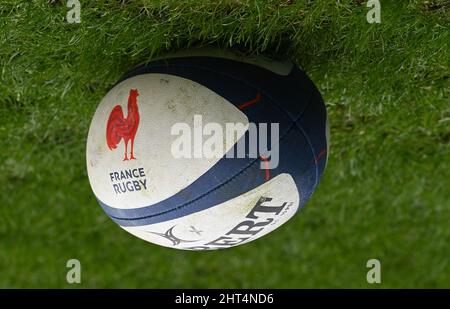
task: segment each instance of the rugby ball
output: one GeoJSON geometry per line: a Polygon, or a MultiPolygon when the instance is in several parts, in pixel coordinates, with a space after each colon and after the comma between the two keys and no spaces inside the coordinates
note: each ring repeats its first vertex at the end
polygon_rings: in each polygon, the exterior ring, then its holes
{"type": "Polygon", "coordinates": [[[88,177],[96,199],[108,216],[126,231],[149,242],[178,249],[193,250],[223,249],[250,242],[276,229],[290,219],[308,200],[316,188],[325,167],[328,153],[327,120],[325,105],[317,89],[305,73],[291,63],[276,61],[258,56],[248,58],[232,52],[205,50],[195,50],[158,59],[140,66],[127,73],[103,98],[94,114],[88,134],[86,154],[88,177]]]}

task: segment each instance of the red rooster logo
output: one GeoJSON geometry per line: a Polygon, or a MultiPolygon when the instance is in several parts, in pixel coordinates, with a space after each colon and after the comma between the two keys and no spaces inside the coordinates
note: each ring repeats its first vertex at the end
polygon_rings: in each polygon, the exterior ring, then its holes
{"type": "Polygon", "coordinates": [[[106,130],[106,138],[107,144],[110,150],[116,149],[122,138],[123,138],[125,145],[125,153],[123,161],[136,159],[134,156],[134,140],[139,124],[140,117],[137,102],[137,97],[139,94],[137,89],[131,89],[128,99],[127,111],[128,109],[127,117],[124,117],[121,105],[116,105],[111,112],[108,119],[106,130]],[[130,157],[128,160],[127,152],[128,142],[131,141],[131,148],[130,157]]]}

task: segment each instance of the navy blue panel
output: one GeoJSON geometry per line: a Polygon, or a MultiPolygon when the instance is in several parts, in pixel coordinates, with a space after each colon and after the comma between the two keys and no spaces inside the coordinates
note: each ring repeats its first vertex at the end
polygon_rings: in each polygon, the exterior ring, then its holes
{"type": "Polygon", "coordinates": [[[240,84],[250,86],[253,90],[258,89],[274,102],[292,119],[297,119],[304,110],[315,87],[309,79],[304,73],[294,66],[292,72],[286,76],[276,74],[266,69],[254,65],[221,58],[207,57],[190,57],[188,58],[176,58],[156,61],[137,68],[126,74],[121,80],[127,79],[133,76],[148,73],[162,73],[181,76],[195,81],[208,87],[231,102],[241,102],[243,99],[240,92],[236,91],[220,91],[223,90],[231,90],[226,85],[229,80],[239,81],[240,84]],[[226,78],[219,81],[219,75],[226,78]]]}
{"type": "MultiPolygon", "coordinates": [[[[310,141],[314,154],[315,162],[317,166],[317,182],[318,182],[325,169],[326,159],[328,155],[327,152],[327,141],[325,137],[326,135],[326,120],[327,118],[325,104],[310,104],[301,117],[297,122],[297,123],[302,129],[310,141]]],[[[317,90],[313,92],[312,102],[321,102],[320,95],[317,90]]]]}
{"type": "MultiPolygon", "coordinates": [[[[280,165],[275,169],[270,170],[271,178],[283,173],[290,173],[294,180],[300,193],[302,207],[314,190],[322,170],[316,162],[322,162],[318,156],[323,146],[325,138],[324,132],[325,108],[318,92],[305,74],[296,68],[287,76],[281,76],[262,68],[221,58],[201,57],[192,57],[157,61],[136,69],[124,76],[122,80],[137,75],[151,73],[162,73],[183,77],[204,85],[237,106],[254,98],[259,92],[262,96],[261,101],[243,110],[251,122],[258,124],[278,122],[280,126],[280,165]],[[308,116],[301,117],[306,109],[308,116]]],[[[99,202],[110,217],[122,226],[138,226],[160,222],[176,218],[217,205],[251,190],[264,183],[264,171],[260,167],[260,160],[256,158],[249,158],[247,150],[247,158],[221,159],[207,172],[190,185],[173,196],[156,204],[134,209],[116,209],[99,202]]]]}

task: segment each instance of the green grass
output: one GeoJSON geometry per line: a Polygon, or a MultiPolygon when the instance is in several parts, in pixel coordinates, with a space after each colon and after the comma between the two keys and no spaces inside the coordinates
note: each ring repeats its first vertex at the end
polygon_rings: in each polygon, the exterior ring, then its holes
{"type": "Polygon", "coordinates": [[[450,287],[450,107],[449,101],[450,36],[450,8],[447,1],[382,1],[382,24],[366,23],[366,1],[244,1],[82,1],[82,24],[65,23],[66,8],[63,1],[1,0],[0,8],[0,287],[74,287],[65,282],[67,259],[78,258],[82,264],[82,287],[166,287],[289,288],[312,287],[450,287]],[[317,191],[304,210],[277,231],[247,245],[228,250],[212,252],[186,252],[163,248],[137,239],[118,228],[103,212],[91,192],[85,169],[85,144],[89,124],[97,104],[112,84],[128,69],[155,56],[190,46],[213,46],[237,48],[250,54],[263,53],[282,58],[289,57],[306,71],[319,88],[327,104],[331,125],[331,151],[326,172],[317,191]],[[367,285],[365,263],[373,257],[382,261],[382,285],[367,285]]]}

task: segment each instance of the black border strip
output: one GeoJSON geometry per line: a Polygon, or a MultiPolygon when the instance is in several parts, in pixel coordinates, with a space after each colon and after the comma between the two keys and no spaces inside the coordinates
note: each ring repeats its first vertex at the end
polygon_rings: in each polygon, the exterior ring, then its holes
{"type": "Polygon", "coordinates": [[[160,290],[102,290],[86,289],[34,290],[27,289],[23,290],[0,290],[0,306],[7,305],[23,305],[30,308],[45,304],[49,308],[61,308],[99,305],[99,308],[112,307],[129,308],[138,304],[141,308],[157,308],[168,305],[178,307],[193,307],[200,308],[227,307],[227,305],[235,307],[272,307],[280,308],[280,305],[297,308],[315,306],[342,306],[358,308],[372,308],[388,305],[408,305],[430,307],[444,306],[448,308],[450,304],[450,290],[390,290],[384,289],[362,290],[278,290],[243,290],[195,289],[175,290],[168,289],[160,290]],[[197,301],[202,297],[209,297],[208,305],[186,303],[190,298],[186,296],[196,296],[197,301]],[[175,303],[177,299],[184,299],[185,303],[179,304],[175,303]],[[243,295],[247,295],[247,301],[243,301],[243,295]],[[225,297],[229,298],[224,302],[219,301],[225,297]],[[255,297],[260,301],[255,304],[255,297]]]}

